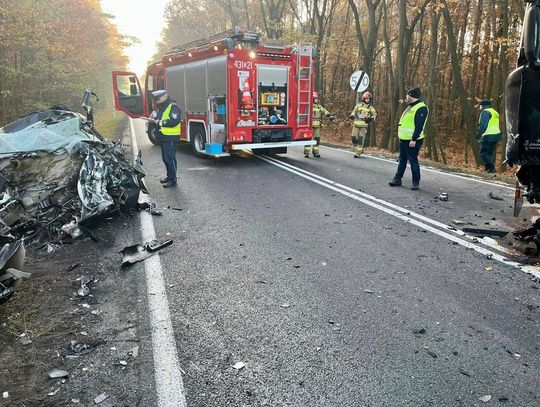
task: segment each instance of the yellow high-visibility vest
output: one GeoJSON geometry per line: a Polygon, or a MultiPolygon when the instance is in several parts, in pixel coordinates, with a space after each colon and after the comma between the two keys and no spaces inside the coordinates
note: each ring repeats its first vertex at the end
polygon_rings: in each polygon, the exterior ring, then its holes
{"type": "Polygon", "coordinates": [[[491,117],[489,121],[486,129],[482,135],[483,136],[493,135],[497,135],[501,133],[500,129],[499,114],[495,109],[491,108],[488,108],[483,110],[491,113],[491,117]]]}
{"type": "MultiPolygon", "coordinates": [[[[427,107],[424,102],[420,102],[412,106],[407,107],[400,118],[398,132],[398,136],[400,140],[411,140],[415,130],[415,116],[417,111],[422,107],[427,107]]],[[[424,128],[427,121],[427,117],[425,123],[424,121],[424,126],[418,138],[419,141],[425,137],[424,132],[424,128]]]]}
{"type": "MultiPolygon", "coordinates": [[[[177,126],[171,127],[160,127],[160,130],[163,135],[168,136],[179,136],[181,133],[181,126],[179,122],[177,126]]],[[[173,103],[170,103],[168,107],[165,110],[162,116],[161,120],[168,120],[170,117],[170,113],[173,103]]]]}

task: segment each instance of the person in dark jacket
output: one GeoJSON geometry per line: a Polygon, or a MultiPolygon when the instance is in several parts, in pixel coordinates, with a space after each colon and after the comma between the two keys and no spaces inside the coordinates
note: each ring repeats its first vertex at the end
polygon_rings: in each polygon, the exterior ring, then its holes
{"type": "Polygon", "coordinates": [[[480,146],[480,155],[485,166],[485,171],[489,173],[495,173],[496,171],[494,163],[494,154],[497,142],[502,141],[502,135],[500,130],[499,113],[491,107],[491,100],[485,99],[480,102],[481,113],[480,114],[476,138],[480,146]]]}
{"type": "Polygon", "coordinates": [[[406,102],[408,105],[401,116],[398,127],[398,137],[400,142],[399,149],[399,162],[397,171],[392,181],[388,182],[390,186],[400,186],[402,183],[402,178],[406,169],[407,161],[409,162],[412,174],[412,190],[418,190],[420,179],[420,166],[418,160],[418,154],[423,143],[424,137],[424,128],[429,114],[429,110],[425,103],[421,100],[421,92],[420,88],[416,87],[408,91],[406,98],[406,102]]]}
{"type": "Polygon", "coordinates": [[[176,102],[170,99],[165,90],[152,91],[152,96],[155,102],[157,111],[150,116],[149,122],[155,124],[154,133],[156,140],[160,143],[162,154],[162,159],[166,168],[166,177],[160,180],[164,188],[169,188],[177,185],[177,175],[176,144],[179,140],[181,129],[180,121],[181,119],[181,112],[176,102]]]}

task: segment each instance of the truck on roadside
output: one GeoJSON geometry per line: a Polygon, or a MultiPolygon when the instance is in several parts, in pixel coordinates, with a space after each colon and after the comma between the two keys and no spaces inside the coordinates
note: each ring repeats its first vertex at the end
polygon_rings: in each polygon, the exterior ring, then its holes
{"type": "MultiPolygon", "coordinates": [[[[150,92],[160,89],[166,89],[168,94],[180,107],[182,114],[180,141],[191,143],[196,156],[228,156],[241,150],[250,149],[255,153],[279,154],[286,153],[288,147],[312,145],[312,98],[314,82],[313,66],[314,48],[308,43],[287,45],[265,42],[255,32],[233,29],[175,47],[147,68],[143,90],[135,73],[124,71],[113,71],[113,81],[115,108],[124,112],[133,118],[148,117],[152,109],[150,92]]],[[[152,134],[148,134],[151,141],[155,144],[152,134]]]]}

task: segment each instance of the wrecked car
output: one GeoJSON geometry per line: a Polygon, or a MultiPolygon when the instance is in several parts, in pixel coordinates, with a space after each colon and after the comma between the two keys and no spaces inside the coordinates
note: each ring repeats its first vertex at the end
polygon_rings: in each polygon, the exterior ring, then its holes
{"type": "Polygon", "coordinates": [[[122,142],[113,142],[104,138],[93,125],[93,114],[87,97],[94,92],[86,91],[83,106],[87,112],[87,117],[60,104],[47,110],[31,114],[0,129],[0,236],[24,238],[28,243],[61,241],[65,238],[75,238],[87,232],[90,225],[115,212],[127,209],[136,209],[140,192],[147,193],[143,178],[146,174],[142,166],[140,155],[134,164],[125,157],[122,142]]]}

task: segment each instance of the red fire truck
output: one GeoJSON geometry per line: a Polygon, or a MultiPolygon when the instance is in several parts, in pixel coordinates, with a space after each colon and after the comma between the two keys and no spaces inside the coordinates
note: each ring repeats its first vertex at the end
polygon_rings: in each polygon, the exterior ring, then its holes
{"type": "Polygon", "coordinates": [[[290,45],[286,46],[263,42],[257,33],[235,29],[178,46],[147,68],[144,92],[136,75],[132,72],[120,71],[113,72],[113,84],[116,109],[123,111],[133,118],[148,116],[152,110],[150,93],[155,90],[166,89],[170,97],[176,101],[182,112],[181,134],[180,140],[192,143],[195,153],[199,156],[227,156],[237,151],[247,149],[262,153],[285,153],[289,146],[313,145],[311,125],[312,121],[313,59],[314,50],[311,44],[290,45]]]}

